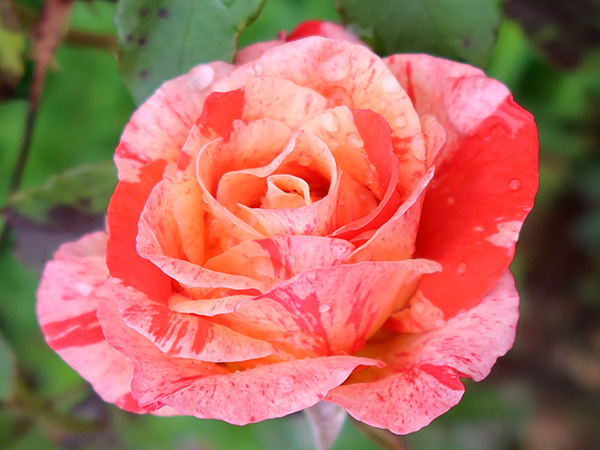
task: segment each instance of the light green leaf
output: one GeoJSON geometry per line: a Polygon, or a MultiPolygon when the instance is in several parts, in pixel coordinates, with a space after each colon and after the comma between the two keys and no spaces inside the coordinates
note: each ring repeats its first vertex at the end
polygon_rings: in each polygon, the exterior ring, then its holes
{"type": "Polygon", "coordinates": [[[336,5],[344,23],[379,54],[386,55],[397,53],[426,53],[463,61],[479,66],[485,65],[493,49],[501,19],[499,4],[498,0],[380,0],[376,2],[369,2],[362,0],[336,0],[336,5]]]}
{"type": "Polygon", "coordinates": [[[186,72],[199,63],[219,60],[232,61],[237,48],[237,39],[242,30],[258,17],[266,0],[120,0],[115,14],[119,43],[119,64],[125,82],[138,105],[144,100],[163,82],[186,72]]]}

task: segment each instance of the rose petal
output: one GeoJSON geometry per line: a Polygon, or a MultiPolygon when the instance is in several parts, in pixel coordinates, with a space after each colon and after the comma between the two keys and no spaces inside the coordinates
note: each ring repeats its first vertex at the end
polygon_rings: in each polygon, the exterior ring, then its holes
{"type": "Polygon", "coordinates": [[[264,281],[266,286],[271,287],[275,282],[287,279],[308,270],[330,267],[343,263],[355,247],[347,241],[315,236],[298,236],[282,235],[260,240],[246,241],[206,262],[205,268],[210,270],[247,277],[252,279],[264,281]]]}
{"type": "Polygon", "coordinates": [[[115,155],[115,160],[119,173],[119,179],[131,182],[137,181],[141,168],[148,163],[157,160],[176,161],[192,125],[200,115],[205,98],[212,91],[213,83],[232,71],[234,66],[221,62],[215,62],[197,66],[188,73],[165,83],[135,112],[125,129],[115,155]]]}
{"type": "Polygon", "coordinates": [[[216,84],[215,89],[221,91],[241,88],[256,76],[256,65],[261,67],[261,76],[287,79],[300,86],[311,88],[330,100],[334,105],[338,104],[340,92],[345,92],[352,103],[344,105],[354,109],[369,109],[381,115],[390,124],[395,150],[399,160],[403,161],[403,173],[407,173],[407,179],[417,181],[424,173],[426,156],[420,121],[407,94],[402,88],[394,76],[377,56],[361,45],[352,44],[344,40],[329,40],[318,37],[310,37],[277,46],[268,51],[250,66],[242,66],[216,84]]]}
{"type": "Polygon", "coordinates": [[[167,356],[140,335],[124,325],[111,302],[101,302],[99,313],[107,338],[112,345],[120,349],[137,363],[132,386],[136,400],[149,409],[158,408],[166,404],[183,414],[204,418],[215,418],[239,425],[282,416],[301,410],[318,402],[333,388],[340,385],[357,368],[368,366],[384,367],[382,362],[373,359],[344,356],[301,360],[261,366],[244,371],[232,373],[215,364],[167,356]]]}
{"type": "MultiPolygon", "coordinates": [[[[221,322],[246,335],[265,340],[298,357],[354,353],[363,347],[366,341],[382,324],[389,315],[405,285],[414,286],[414,280],[424,273],[429,273],[440,269],[436,263],[422,260],[409,260],[400,262],[365,262],[349,265],[340,265],[328,268],[308,270],[290,279],[276,284],[262,296],[240,306],[236,313],[218,317],[221,322]]],[[[330,245],[340,245],[333,239],[330,245]]]]}
{"type": "Polygon", "coordinates": [[[62,245],[55,255],[53,260],[46,265],[38,292],[37,314],[42,331],[49,346],[55,351],[84,378],[92,384],[94,388],[103,399],[129,411],[140,413],[147,412],[136,403],[131,396],[130,385],[133,373],[133,363],[124,355],[108,345],[96,316],[97,305],[100,298],[111,298],[109,290],[104,286],[108,273],[105,264],[105,251],[107,236],[103,231],[87,235],[75,242],[62,245]]]}
{"type": "MultiPolygon", "coordinates": [[[[283,234],[327,235],[334,230],[336,222],[335,211],[337,207],[337,194],[339,187],[339,180],[335,161],[326,145],[319,139],[304,131],[300,131],[293,136],[288,145],[272,163],[262,168],[239,171],[239,176],[258,178],[265,178],[273,173],[280,172],[294,175],[303,179],[308,183],[311,190],[311,196],[315,195],[319,199],[306,206],[294,209],[264,209],[238,204],[239,209],[238,216],[268,236],[283,234]]],[[[232,183],[231,188],[239,189],[238,183],[232,183]]]]}
{"type": "Polygon", "coordinates": [[[166,304],[155,301],[134,288],[125,285],[113,277],[109,283],[114,300],[121,314],[123,321],[134,330],[151,341],[165,354],[182,358],[191,358],[203,361],[218,362],[232,362],[256,359],[275,354],[282,355],[271,344],[242,335],[228,328],[192,314],[183,314],[171,311],[166,304]]]}
{"type": "Polygon", "coordinates": [[[431,167],[423,178],[417,185],[407,200],[403,203],[389,220],[376,229],[372,236],[351,255],[348,262],[367,261],[399,261],[411,258],[415,250],[415,240],[419,227],[421,210],[425,191],[434,175],[434,167],[431,167]]]}
{"type": "Polygon", "coordinates": [[[358,37],[346,29],[342,26],[333,23],[315,20],[310,20],[302,23],[295,28],[285,39],[287,42],[313,36],[319,36],[332,39],[340,39],[359,44],[363,44],[358,37]]]}
{"type": "MultiPolygon", "coordinates": [[[[378,206],[366,216],[348,224],[334,232],[333,235],[341,238],[350,239],[364,232],[378,228],[390,219],[400,204],[404,193],[401,195],[397,190],[404,190],[404,186],[399,183],[399,171],[398,162],[393,152],[389,126],[382,117],[368,110],[353,111],[354,121],[365,144],[366,153],[370,162],[374,167],[378,176],[381,191],[385,193],[378,206]]],[[[414,184],[411,179],[410,185],[414,184]]]]}
{"type": "Polygon", "coordinates": [[[398,434],[407,434],[418,430],[459,402],[464,390],[460,377],[469,377],[479,381],[487,376],[497,359],[508,351],[513,344],[518,313],[518,297],[511,274],[506,272],[497,285],[475,308],[448,321],[443,327],[421,334],[403,334],[391,342],[384,343],[378,348],[366,348],[364,354],[369,355],[372,351],[382,357],[389,367],[383,370],[358,373],[356,379],[363,378],[370,381],[353,383],[354,376],[344,385],[331,391],[326,399],[343,407],[356,419],[376,427],[387,428],[398,434]]]}
{"type": "MultiPolygon", "coordinates": [[[[137,247],[137,253],[150,261],[160,269],[162,275],[166,275],[186,286],[198,288],[203,287],[209,289],[224,288],[231,290],[261,289],[261,284],[257,281],[249,278],[229,275],[208,270],[203,267],[182,259],[183,253],[178,233],[178,227],[173,214],[174,206],[176,199],[181,198],[181,193],[175,188],[179,185],[168,176],[154,187],[142,212],[138,226],[137,247]]],[[[199,210],[203,205],[195,205],[199,210]]],[[[198,240],[202,240],[203,236],[199,236],[198,240]]],[[[194,214],[199,212],[194,210],[194,214]]]]}
{"type": "MultiPolygon", "coordinates": [[[[442,272],[423,277],[420,287],[420,298],[440,309],[446,318],[451,317],[460,310],[474,306],[484,294],[488,292],[508,266],[513,257],[515,244],[521,224],[532,206],[537,186],[537,142],[537,133],[533,118],[513,101],[506,87],[497,81],[486,78],[480,70],[469,66],[424,55],[395,55],[387,59],[387,64],[411,96],[420,115],[431,114],[445,127],[448,134],[448,143],[438,162],[438,169],[425,198],[417,242],[415,256],[439,261],[444,268],[442,272]]],[[[420,320],[416,314],[411,320],[417,324],[420,320]]]]}

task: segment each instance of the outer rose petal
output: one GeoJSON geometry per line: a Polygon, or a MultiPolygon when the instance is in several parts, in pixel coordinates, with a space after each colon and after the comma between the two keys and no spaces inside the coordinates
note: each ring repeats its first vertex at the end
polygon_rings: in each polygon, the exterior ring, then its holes
{"type": "Polygon", "coordinates": [[[234,66],[221,62],[215,62],[197,66],[188,73],[165,83],[135,112],[125,129],[115,155],[115,161],[118,168],[120,180],[136,181],[140,168],[149,162],[160,160],[171,162],[176,161],[192,125],[200,115],[205,98],[212,91],[212,84],[233,70],[234,66]]]}
{"type": "Polygon", "coordinates": [[[459,402],[465,389],[458,377],[469,377],[477,381],[486,377],[498,358],[509,350],[514,340],[518,311],[518,296],[511,274],[506,272],[492,291],[473,309],[448,321],[443,327],[425,333],[401,335],[394,340],[364,350],[367,357],[371,352],[383,357],[388,366],[385,370],[388,375],[381,378],[377,372],[357,374],[356,378],[370,380],[365,382],[349,383],[333,390],[325,400],[337,403],[343,407],[355,418],[373,426],[387,428],[397,434],[406,434],[418,430],[459,402]]]}
{"type": "Polygon", "coordinates": [[[338,356],[294,361],[262,366],[244,371],[229,372],[215,364],[167,356],[139,334],[124,325],[112,302],[102,301],[99,312],[109,343],[121,350],[137,363],[132,386],[136,400],[149,409],[159,408],[164,405],[169,405],[181,414],[192,415],[201,418],[214,418],[240,425],[286,415],[316,404],[333,388],[340,385],[356,368],[368,366],[384,367],[382,361],[350,356],[338,356]]]}
{"type": "Polygon", "coordinates": [[[48,345],[53,349],[84,378],[91,383],[103,399],[129,411],[140,413],[147,412],[136,403],[131,396],[130,385],[133,373],[133,363],[126,356],[109,346],[105,339],[96,315],[98,301],[102,298],[111,299],[110,291],[104,286],[108,273],[104,261],[107,236],[104,232],[85,235],[79,241],[62,245],[55,255],[54,260],[48,263],[44,271],[38,294],[37,315],[48,345]]]}
{"type": "MultiPolygon", "coordinates": [[[[532,116],[515,103],[506,87],[497,81],[488,78],[478,69],[465,65],[424,55],[394,55],[385,61],[411,97],[419,115],[433,114],[447,131],[447,147],[441,154],[435,176],[426,194],[417,239],[415,256],[439,261],[444,268],[442,272],[425,276],[422,281],[416,298],[424,304],[430,305],[446,318],[477,304],[482,296],[492,288],[513,258],[514,248],[522,222],[531,208],[537,187],[537,151],[537,132],[532,116]]],[[[431,327],[432,323],[413,310],[404,331],[417,331],[431,327]]],[[[432,315],[431,308],[426,308],[425,315],[432,315]]]]}

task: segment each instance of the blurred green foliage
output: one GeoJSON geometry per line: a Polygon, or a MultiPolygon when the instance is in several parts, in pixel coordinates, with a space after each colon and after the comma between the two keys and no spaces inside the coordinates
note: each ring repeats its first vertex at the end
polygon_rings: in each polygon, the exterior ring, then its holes
{"type": "MultiPolygon", "coordinates": [[[[600,415],[600,381],[592,376],[600,370],[600,108],[600,53],[592,47],[567,69],[559,69],[538,41],[531,44],[518,22],[504,22],[486,71],[508,85],[518,102],[534,114],[539,128],[541,147],[541,178],[537,206],[526,224],[513,268],[522,294],[522,316],[515,349],[497,365],[489,379],[479,386],[469,382],[463,402],[428,427],[406,438],[407,447],[420,450],[447,449],[475,450],[544,449],[586,450],[600,446],[596,420],[600,415]]],[[[41,230],[28,222],[18,222],[22,233],[15,238],[19,260],[6,244],[0,251],[0,335],[0,399],[7,399],[17,387],[23,391],[24,403],[5,402],[0,410],[0,444],[5,449],[248,449],[311,448],[310,432],[302,414],[243,427],[208,420],[200,421],[189,417],[163,418],[131,415],[101,402],[82,379],[45,345],[34,316],[35,291],[39,277],[39,262],[63,240],[84,232],[65,217],[41,230]],[[63,420],[65,415],[101,425],[100,431],[81,433],[82,424],[63,420]],[[52,249],[39,248],[38,233],[49,238],[52,249]],[[11,371],[13,354],[21,385],[15,386],[11,371]]],[[[55,66],[48,74],[23,183],[23,193],[13,199],[22,207],[16,211],[33,222],[42,221],[54,199],[52,189],[65,178],[48,179],[80,165],[102,163],[107,168],[122,129],[134,107],[110,50],[86,46],[72,35],[56,52],[55,66]]],[[[241,33],[240,45],[273,38],[280,30],[290,31],[298,22],[311,18],[339,21],[332,0],[269,0],[257,21],[241,33]]],[[[0,205],[8,205],[8,186],[24,127],[27,89],[32,67],[28,67],[11,100],[0,102],[0,205]]],[[[76,2],[69,29],[115,37],[114,2],[92,0],[76,2]]],[[[105,200],[111,182],[109,177],[101,189],[90,194],[71,188],[59,196],[64,205],[94,215],[103,209],[93,202],[105,200]],[[82,196],[95,198],[91,205],[77,203],[82,196]]],[[[334,449],[377,449],[348,422],[334,449]]],[[[12,2],[34,14],[40,10],[41,1],[12,2]]],[[[519,16],[518,9],[510,14],[522,24],[532,18],[519,16]]],[[[545,15],[538,14],[537,26],[545,15]]],[[[590,13],[582,8],[580,16],[590,13]]],[[[562,40],[572,42],[572,35],[562,40]]]]}

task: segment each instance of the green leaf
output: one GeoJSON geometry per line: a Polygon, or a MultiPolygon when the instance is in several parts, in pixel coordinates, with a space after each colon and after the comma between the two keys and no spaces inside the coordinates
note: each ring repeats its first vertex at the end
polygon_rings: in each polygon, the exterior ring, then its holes
{"type": "Polygon", "coordinates": [[[336,5],[344,23],[380,55],[388,55],[396,53],[428,53],[434,55],[467,62],[479,66],[484,66],[492,52],[501,18],[498,0],[382,0],[375,2],[369,2],[362,0],[336,0],[336,5]]]}
{"type": "Polygon", "coordinates": [[[8,401],[13,397],[16,381],[16,361],[8,343],[1,334],[0,336],[0,401],[8,401]]]}
{"type": "Polygon", "coordinates": [[[19,192],[10,199],[9,206],[20,214],[37,223],[46,223],[52,220],[50,212],[60,206],[69,207],[82,214],[95,215],[104,213],[117,181],[114,164],[108,161],[92,165],[82,165],[50,178],[47,182],[40,186],[19,192]]]}
{"type": "Polygon", "coordinates": [[[266,0],[120,0],[117,9],[115,17],[119,42],[119,64],[125,82],[138,105],[144,100],[163,82],[186,72],[199,63],[221,60],[232,61],[237,48],[237,39],[242,30],[258,17],[266,0]]]}

